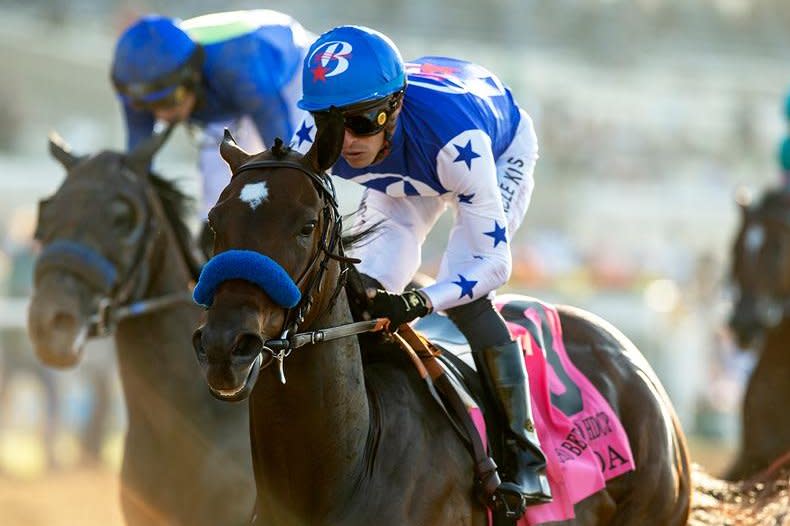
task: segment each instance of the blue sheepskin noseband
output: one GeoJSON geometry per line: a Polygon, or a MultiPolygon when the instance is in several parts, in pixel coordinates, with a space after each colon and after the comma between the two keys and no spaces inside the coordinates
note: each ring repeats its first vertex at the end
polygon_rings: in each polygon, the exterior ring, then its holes
{"type": "Polygon", "coordinates": [[[292,308],[300,302],[301,292],[287,272],[276,262],[269,257],[254,251],[246,250],[228,250],[213,257],[204,266],[193,292],[193,298],[196,303],[208,308],[213,302],[215,292],[219,285],[228,280],[241,279],[257,285],[277,304],[286,308],[292,308]]]}

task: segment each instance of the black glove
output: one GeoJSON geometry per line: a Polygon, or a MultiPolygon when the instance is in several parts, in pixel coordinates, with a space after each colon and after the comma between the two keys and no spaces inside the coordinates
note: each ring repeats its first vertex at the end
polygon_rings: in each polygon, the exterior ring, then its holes
{"type": "Polygon", "coordinates": [[[407,323],[417,318],[427,315],[431,310],[429,306],[427,297],[418,291],[407,291],[401,294],[396,294],[380,289],[372,289],[367,290],[370,303],[367,312],[371,318],[385,317],[390,319],[390,330],[396,330],[401,324],[407,323]]]}
{"type": "Polygon", "coordinates": [[[354,321],[369,320],[371,317],[368,311],[371,302],[367,295],[367,289],[380,289],[384,286],[373,278],[365,274],[359,272],[354,266],[349,266],[347,273],[347,279],[346,286],[347,296],[354,321]]]}

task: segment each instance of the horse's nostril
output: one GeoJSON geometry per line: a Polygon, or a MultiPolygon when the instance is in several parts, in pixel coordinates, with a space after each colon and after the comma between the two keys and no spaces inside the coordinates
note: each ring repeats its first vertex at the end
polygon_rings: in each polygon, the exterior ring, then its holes
{"type": "Polygon", "coordinates": [[[52,320],[52,328],[57,331],[75,331],[77,327],[77,321],[76,317],[70,314],[63,312],[59,312],[55,314],[52,320]]]}
{"type": "Polygon", "coordinates": [[[202,328],[199,328],[194,331],[192,338],[193,347],[197,355],[199,360],[204,361],[206,354],[202,344],[202,337],[203,333],[202,328]]]}
{"type": "Polygon", "coordinates": [[[264,342],[259,335],[252,333],[243,333],[237,337],[233,352],[233,357],[246,358],[253,357],[260,353],[263,347],[264,342]]]}

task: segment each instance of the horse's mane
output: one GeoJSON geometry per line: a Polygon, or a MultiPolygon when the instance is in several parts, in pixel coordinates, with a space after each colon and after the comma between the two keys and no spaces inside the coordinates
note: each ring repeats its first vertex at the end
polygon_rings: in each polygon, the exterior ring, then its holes
{"type": "MultiPolygon", "coordinates": [[[[363,229],[350,232],[344,232],[341,238],[341,242],[344,249],[347,251],[356,247],[364,245],[367,241],[371,240],[379,231],[382,222],[377,222],[363,229]]],[[[358,210],[348,215],[344,216],[344,221],[352,218],[360,211],[358,210]]]]}
{"type": "Polygon", "coordinates": [[[151,171],[149,179],[161,202],[163,210],[178,239],[180,246],[184,247],[189,246],[193,242],[191,233],[186,219],[191,213],[194,207],[194,199],[184,193],[179,187],[178,183],[167,179],[151,171]]]}

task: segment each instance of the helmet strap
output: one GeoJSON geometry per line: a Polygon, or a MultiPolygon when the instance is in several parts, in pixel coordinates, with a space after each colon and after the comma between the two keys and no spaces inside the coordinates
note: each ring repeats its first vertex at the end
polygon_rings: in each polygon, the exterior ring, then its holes
{"type": "Polygon", "coordinates": [[[399,115],[397,112],[401,106],[403,98],[403,91],[401,91],[393,97],[390,108],[388,111],[388,121],[384,129],[384,138],[382,146],[371,164],[377,164],[385,159],[389,155],[396,126],[399,115]]]}

